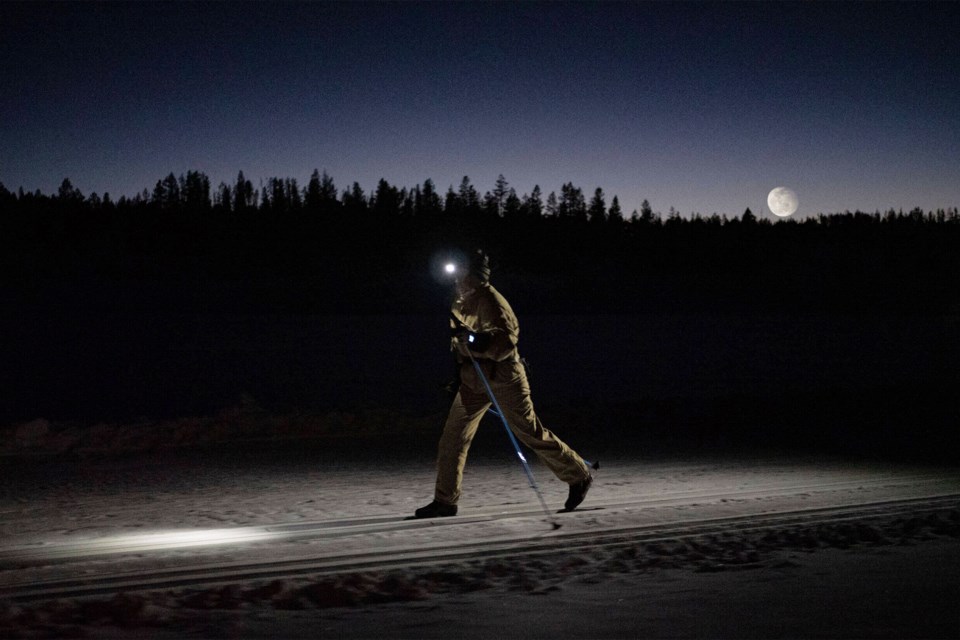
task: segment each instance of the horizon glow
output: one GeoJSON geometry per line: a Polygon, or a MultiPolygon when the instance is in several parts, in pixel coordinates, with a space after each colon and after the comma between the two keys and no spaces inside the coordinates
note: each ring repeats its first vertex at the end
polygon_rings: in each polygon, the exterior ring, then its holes
{"type": "Polygon", "coordinates": [[[7,189],[54,193],[66,177],[82,192],[132,197],[168,175],[200,170],[216,185],[233,183],[241,170],[257,189],[271,177],[292,178],[304,187],[313,169],[327,170],[340,193],[356,181],[369,195],[380,179],[407,189],[432,179],[441,194],[468,176],[482,196],[502,173],[520,197],[540,186],[544,199],[570,181],[588,197],[602,187],[608,206],[616,194],[627,217],[647,199],[656,213],[741,215],[747,207],[763,216],[768,190],[785,183],[804,197],[798,216],[848,211],[931,210],[960,206],[960,166],[951,160],[960,141],[960,40],[960,5],[924,3],[807,4],[671,3],[366,4],[362,3],[242,4],[225,13],[221,4],[199,2],[168,11],[169,5],[3,3],[0,7],[0,78],[8,90],[0,101],[0,180],[7,189]]]}

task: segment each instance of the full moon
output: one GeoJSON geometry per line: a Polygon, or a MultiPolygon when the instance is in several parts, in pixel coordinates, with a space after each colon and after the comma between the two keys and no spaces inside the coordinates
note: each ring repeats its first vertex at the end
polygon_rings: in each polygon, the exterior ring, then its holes
{"type": "Polygon", "coordinates": [[[787,187],[775,187],[768,195],[767,201],[770,211],[779,217],[788,217],[796,212],[799,203],[796,193],[787,187]]]}

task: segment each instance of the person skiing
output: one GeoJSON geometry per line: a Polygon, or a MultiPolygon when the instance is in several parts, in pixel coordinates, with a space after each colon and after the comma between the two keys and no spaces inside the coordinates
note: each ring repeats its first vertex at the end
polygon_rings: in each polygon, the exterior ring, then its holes
{"type": "Polygon", "coordinates": [[[482,418],[492,404],[471,360],[471,354],[487,379],[509,426],[519,440],[534,451],[550,470],[570,487],[564,510],[570,511],[582,503],[594,480],[590,468],[580,456],[541,423],[534,410],[526,371],[518,353],[519,322],[508,302],[490,283],[489,259],[481,249],[471,253],[467,269],[456,271],[457,297],[451,308],[451,349],[458,363],[460,385],[452,404],[438,445],[437,472],[434,499],[431,503],[414,511],[416,519],[455,516],[461,494],[461,482],[469,448],[482,418]]]}

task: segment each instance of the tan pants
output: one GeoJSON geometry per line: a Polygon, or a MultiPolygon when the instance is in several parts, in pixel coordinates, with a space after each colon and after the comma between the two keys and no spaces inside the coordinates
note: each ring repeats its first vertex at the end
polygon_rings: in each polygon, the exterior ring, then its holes
{"type": "MultiPolygon", "coordinates": [[[[581,457],[541,424],[535,413],[525,372],[519,362],[483,362],[482,366],[498,402],[511,429],[521,443],[533,450],[543,462],[560,480],[569,484],[585,479],[590,474],[587,466],[581,457]]],[[[467,362],[462,370],[462,384],[449,412],[438,447],[437,474],[435,501],[451,505],[457,504],[461,494],[461,483],[469,448],[482,418],[490,406],[491,402],[471,363],[467,362]]]]}

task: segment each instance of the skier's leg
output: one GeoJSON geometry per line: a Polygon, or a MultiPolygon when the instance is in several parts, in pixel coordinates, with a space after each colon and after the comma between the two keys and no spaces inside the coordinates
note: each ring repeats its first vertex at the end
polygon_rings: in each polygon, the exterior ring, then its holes
{"type": "Polygon", "coordinates": [[[530,388],[525,375],[522,371],[510,383],[497,385],[494,392],[512,430],[520,441],[535,452],[548,468],[561,480],[569,484],[581,482],[590,477],[590,470],[582,458],[557,436],[543,426],[535,412],[530,393],[530,388]]]}
{"type": "Polygon", "coordinates": [[[456,505],[461,495],[461,482],[469,448],[478,428],[481,419],[491,404],[485,395],[478,395],[462,387],[454,400],[443,430],[438,447],[437,474],[435,493],[435,501],[445,505],[456,505]]]}
{"type": "Polygon", "coordinates": [[[516,385],[514,390],[503,394],[512,400],[506,405],[500,403],[509,423],[518,439],[532,449],[557,477],[568,484],[569,492],[564,505],[565,511],[572,511],[583,502],[593,482],[593,477],[589,467],[582,458],[554,434],[545,428],[535,413],[530,397],[528,385],[516,385]]]}

